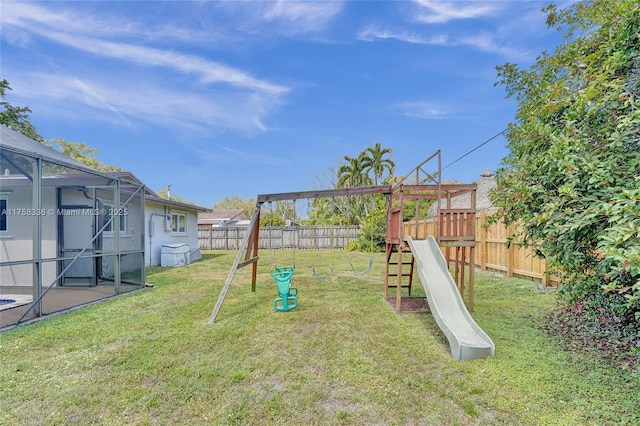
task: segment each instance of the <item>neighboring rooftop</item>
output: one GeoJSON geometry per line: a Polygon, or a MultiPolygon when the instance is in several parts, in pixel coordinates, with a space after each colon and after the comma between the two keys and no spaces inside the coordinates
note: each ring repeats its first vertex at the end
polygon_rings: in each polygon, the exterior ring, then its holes
{"type": "MultiPolygon", "coordinates": [[[[476,211],[479,212],[491,210],[495,209],[489,198],[489,193],[492,188],[496,187],[495,177],[491,171],[485,170],[476,182],[477,186],[476,195],[476,211]]],[[[458,196],[453,196],[451,200],[452,207],[457,208],[470,208],[471,204],[470,193],[465,193],[458,196]]],[[[429,217],[432,217],[436,215],[436,205],[434,204],[429,210],[429,217]]],[[[441,208],[446,207],[446,199],[441,199],[441,208]]]]}
{"type": "Polygon", "coordinates": [[[198,226],[221,226],[232,223],[238,223],[251,220],[245,211],[241,209],[230,209],[228,210],[216,210],[198,213],[198,226]]]}

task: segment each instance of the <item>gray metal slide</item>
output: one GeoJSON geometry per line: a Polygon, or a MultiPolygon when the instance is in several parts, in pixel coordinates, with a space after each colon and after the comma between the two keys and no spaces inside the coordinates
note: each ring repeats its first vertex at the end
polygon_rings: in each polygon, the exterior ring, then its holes
{"type": "Polygon", "coordinates": [[[430,310],[437,323],[449,341],[452,357],[456,360],[470,360],[493,356],[495,351],[495,345],[488,335],[477,325],[469,313],[462,299],[455,282],[449,272],[446,261],[436,241],[431,237],[425,240],[416,240],[406,237],[405,241],[409,244],[428,300],[430,310]]]}

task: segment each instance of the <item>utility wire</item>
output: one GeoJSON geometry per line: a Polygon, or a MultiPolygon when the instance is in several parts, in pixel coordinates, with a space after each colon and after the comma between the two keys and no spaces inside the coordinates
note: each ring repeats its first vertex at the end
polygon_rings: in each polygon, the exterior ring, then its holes
{"type": "Polygon", "coordinates": [[[455,160],[450,163],[442,168],[441,170],[444,170],[455,163],[464,158],[483,146],[492,141],[492,140],[505,133],[508,129],[504,129],[504,130],[495,135],[489,139],[483,142],[455,160]]]}

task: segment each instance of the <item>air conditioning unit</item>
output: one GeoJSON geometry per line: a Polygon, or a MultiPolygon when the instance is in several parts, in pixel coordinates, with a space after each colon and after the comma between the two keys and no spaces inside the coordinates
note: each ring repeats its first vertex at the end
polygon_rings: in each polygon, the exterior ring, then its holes
{"type": "Polygon", "coordinates": [[[190,247],[186,244],[177,243],[175,244],[163,244],[161,247],[161,267],[171,267],[184,266],[190,264],[190,247]]]}

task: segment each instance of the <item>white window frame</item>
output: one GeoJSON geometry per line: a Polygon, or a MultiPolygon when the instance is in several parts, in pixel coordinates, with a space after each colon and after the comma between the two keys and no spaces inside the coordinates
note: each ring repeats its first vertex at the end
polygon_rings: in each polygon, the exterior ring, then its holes
{"type": "MultiPolygon", "coordinates": [[[[123,214],[120,217],[120,236],[126,235],[124,236],[129,235],[128,231],[127,222],[127,215],[123,214]]],[[[104,204],[103,208],[104,212],[103,218],[104,216],[105,223],[111,219],[111,215],[109,213],[115,209],[112,205],[104,204]]],[[[107,236],[114,236],[113,225],[114,221],[111,221],[107,227],[106,226],[103,232],[107,236]]]]}
{"type": "Polygon", "coordinates": [[[173,211],[170,213],[171,217],[171,234],[180,234],[182,235],[187,233],[187,216],[186,212],[178,211],[173,211]],[[182,230],[180,230],[179,225],[179,220],[182,216],[184,225],[182,230]]]}

